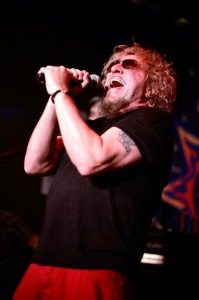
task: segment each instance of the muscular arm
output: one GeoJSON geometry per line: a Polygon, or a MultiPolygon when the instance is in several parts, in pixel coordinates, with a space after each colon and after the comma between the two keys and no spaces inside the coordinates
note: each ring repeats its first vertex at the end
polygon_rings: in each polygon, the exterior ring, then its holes
{"type": "Polygon", "coordinates": [[[141,159],[141,155],[138,149],[131,139],[123,132],[119,128],[113,127],[100,136],[87,126],[87,125],[81,117],[71,96],[60,93],[56,96],[55,107],[58,120],[63,139],[64,145],[73,163],[77,168],[81,175],[91,175],[103,172],[110,172],[111,170],[123,168],[136,163],[141,159]]]}
{"type": "Polygon", "coordinates": [[[53,103],[49,100],[42,115],[35,128],[30,138],[27,148],[24,161],[24,168],[27,174],[47,174],[51,172],[55,169],[57,161],[59,157],[60,152],[63,148],[62,138],[57,137],[58,125],[55,110],[53,103]]]}

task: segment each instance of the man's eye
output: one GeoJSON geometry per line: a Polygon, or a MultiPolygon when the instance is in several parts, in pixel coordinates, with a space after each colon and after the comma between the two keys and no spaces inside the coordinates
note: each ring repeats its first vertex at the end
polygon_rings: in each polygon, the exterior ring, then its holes
{"type": "Polygon", "coordinates": [[[117,64],[121,62],[118,61],[114,61],[108,66],[107,71],[110,72],[112,67],[117,64]]]}
{"type": "Polygon", "coordinates": [[[128,60],[124,60],[122,63],[123,68],[128,69],[133,69],[137,67],[138,66],[138,62],[136,60],[130,59],[128,60]]]}
{"type": "Polygon", "coordinates": [[[136,60],[132,59],[125,59],[122,61],[118,60],[114,61],[108,66],[107,71],[107,72],[111,72],[111,70],[113,66],[118,64],[122,65],[122,68],[125,69],[133,69],[137,68],[138,64],[138,62],[136,60]]]}

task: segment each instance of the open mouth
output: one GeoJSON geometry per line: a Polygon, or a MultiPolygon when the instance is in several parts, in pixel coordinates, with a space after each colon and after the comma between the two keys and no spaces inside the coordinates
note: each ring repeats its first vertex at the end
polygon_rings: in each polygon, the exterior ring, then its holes
{"type": "Polygon", "coordinates": [[[110,88],[116,88],[124,86],[123,82],[121,80],[117,79],[112,79],[110,83],[110,88]]]}

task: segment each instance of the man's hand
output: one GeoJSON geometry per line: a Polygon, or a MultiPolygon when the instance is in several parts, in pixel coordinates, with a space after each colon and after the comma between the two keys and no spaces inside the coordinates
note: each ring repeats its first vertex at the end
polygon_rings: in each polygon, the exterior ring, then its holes
{"type": "Polygon", "coordinates": [[[48,94],[51,95],[56,91],[58,90],[69,91],[75,96],[79,95],[84,89],[88,86],[91,79],[89,73],[85,70],[81,70],[73,68],[70,69],[63,66],[48,66],[46,67],[41,67],[37,74],[42,73],[43,73],[45,77],[45,83],[48,94]]]}

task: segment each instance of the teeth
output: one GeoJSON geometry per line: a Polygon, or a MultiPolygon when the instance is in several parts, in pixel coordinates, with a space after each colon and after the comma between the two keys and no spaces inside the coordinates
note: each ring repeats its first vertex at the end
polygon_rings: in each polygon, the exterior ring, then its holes
{"type": "Polygon", "coordinates": [[[118,79],[112,79],[111,82],[112,85],[114,82],[117,82],[122,85],[124,84],[118,79]]]}
{"type": "Polygon", "coordinates": [[[112,88],[116,87],[120,87],[123,86],[123,82],[119,79],[115,78],[116,79],[112,79],[110,83],[110,87],[112,88]]]}

